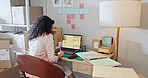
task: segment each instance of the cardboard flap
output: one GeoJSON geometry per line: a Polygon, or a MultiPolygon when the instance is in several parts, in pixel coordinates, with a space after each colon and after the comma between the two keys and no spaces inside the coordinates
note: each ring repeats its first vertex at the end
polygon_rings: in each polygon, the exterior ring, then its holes
{"type": "Polygon", "coordinates": [[[0,49],[6,49],[10,47],[10,41],[8,40],[0,40],[0,49]]]}

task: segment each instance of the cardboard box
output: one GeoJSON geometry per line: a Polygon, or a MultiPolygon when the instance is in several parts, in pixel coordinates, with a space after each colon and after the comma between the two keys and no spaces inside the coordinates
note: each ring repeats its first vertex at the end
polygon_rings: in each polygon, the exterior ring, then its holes
{"type": "Polygon", "coordinates": [[[10,41],[8,40],[0,40],[0,50],[3,49],[8,49],[10,45],[10,41]]]}
{"type": "Polygon", "coordinates": [[[13,53],[12,51],[12,47],[9,43],[11,42],[8,40],[0,40],[0,68],[11,68],[13,64],[12,63],[12,57],[11,57],[13,53]]]}
{"type": "Polygon", "coordinates": [[[25,0],[11,0],[11,5],[14,6],[21,6],[19,5],[24,6],[25,6],[25,0]]]}
{"type": "Polygon", "coordinates": [[[12,67],[12,63],[10,57],[10,49],[0,49],[0,68],[11,68],[12,67]]]}
{"type": "MultiPolygon", "coordinates": [[[[0,41],[3,40],[9,40],[10,43],[8,44],[13,44],[13,33],[0,33],[0,41]]],[[[2,45],[4,44],[0,44],[0,46],[2,45]]],[[[3,45],[3,47],[4,47],[4,46],[3,45]]],[[[9,46],[8,45],[8,47],[9,47],[9,46]]]]}
{"type": "MultiPolygon", "coordinates": [[[[24,25],[26,24],[26,11],[25,6],[13,6],[12,9],[12,14],[13,24],[17,24],[24,25]]],[[[39,16],[43,15],[43,12],[42,7],[32,7],[30,6],[29,10],[30,8],[30,23],[32,24],[35,19],[39,16]]]]}
{"type": "Polygon", "coordinates": [[[24,33],[18,34],[14,34],[14,38],[13,36],[14,42],[13,41],[14,45],[13,43],[14,46],[14,51],[23,53],[27,51],[28,51],[29,46],[28,43],[27,33],[25,31],[24,33]]]}

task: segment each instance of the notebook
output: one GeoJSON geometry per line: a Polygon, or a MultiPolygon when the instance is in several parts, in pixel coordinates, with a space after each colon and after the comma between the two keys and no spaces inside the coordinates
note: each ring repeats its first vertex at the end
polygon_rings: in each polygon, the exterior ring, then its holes
{"type": "Polygon", "coordinates": [[[88,51],[90,52],[80,52],[76,53],[77,55],[84,59],[84,61],[86,61],[93,65],[94,66],[100,66],[105,67],[105,66],[109,67],[118,66],[122,65],[122,64],[113,60],[112,59],[102,55],[99,53],[92,51],[88,51]]]}
{"type": "MultiPolygon", "coordinates": [[[[61,50],[65,52],[63,53],[69,54],[73,54],[79,51],[81,46],[82,40],[82,35],[70,34],[64,34],[63,36],[62,47],[61,45],[61,50]]],[[[58,50],[59,52],[59,49],[58,50]]],[[[57,53],[57,50],[56,51],[57,53]]]]}

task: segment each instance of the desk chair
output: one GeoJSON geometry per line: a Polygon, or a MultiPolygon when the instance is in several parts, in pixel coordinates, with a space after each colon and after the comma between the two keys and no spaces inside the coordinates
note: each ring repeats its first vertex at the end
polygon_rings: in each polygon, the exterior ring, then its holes
{"type": "Polygon", "coordinates": [[[65,76],[64,72],[58,67],[54,65],[49,62],[46,61],[39,58],[34,57],[29,55],[17,55],[17,59],[19,66],[20,71],[22,72],[25,78],[27,78],[25,74],[26,73],[37,76],[40,78],[64,78],[65,76]]]}

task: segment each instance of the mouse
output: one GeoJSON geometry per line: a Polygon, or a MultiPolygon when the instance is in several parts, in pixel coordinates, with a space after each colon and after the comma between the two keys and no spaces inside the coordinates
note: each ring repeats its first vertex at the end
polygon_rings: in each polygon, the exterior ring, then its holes
{"type": "Polygon", "coordinates": [[[73,55],[68,57],[68,59],[73,59],[77,57],[76,53],[75,55],[74,53],[73,55]]]}

